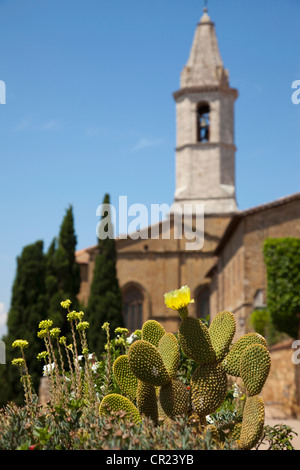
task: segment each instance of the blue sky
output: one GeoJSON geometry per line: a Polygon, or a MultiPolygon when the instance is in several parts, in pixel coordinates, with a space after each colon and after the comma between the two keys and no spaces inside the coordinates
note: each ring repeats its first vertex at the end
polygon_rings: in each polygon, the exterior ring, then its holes
{"type": "MultiPolygon", "coordinates": [[[[67,207],[72,203],[79,250],[96,242],[96,210],[106,192],[110,194],[112,203],[117,205],[119,195],[127,195],[129,204],[172,203],[175,187],[175,104],[171,94],[179,88],[180,73],[188,58],[196,25],[202,14],[203,2],[196,0],[126,0],[0,0],[0,79],[6,83],[6,105],[0,105],[0,335],[5,331],[5,314],[9,308],[12,284],[15,276],[16,258],[27,244],[43,239],[46,250],[59,228],[67,207]]],[[[291,104],[292,82],[300,78],[300,0],[208,0],[209,15],[215,23],[219,46],[225,67],[229,69],[231,86],[238,88],[240,95],[235,106],[236,176],[237,203],[241,210],[300,191],[300,105],[291,104]]]]}

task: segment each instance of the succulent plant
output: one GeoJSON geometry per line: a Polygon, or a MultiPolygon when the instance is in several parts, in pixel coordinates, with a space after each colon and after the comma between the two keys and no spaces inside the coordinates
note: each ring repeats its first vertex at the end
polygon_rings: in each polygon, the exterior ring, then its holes
{"type": "Polygon", "coordinates": [[[127,355],[121,356],[115,361],[113,369],[117,383],[125,396],[112,394],[104,398],[100,406],[101,413],[108,404],[114,410],[123,410],[127,416],[131,416],[138,423],[143,416],[151,417],[156,424],[159,416],[170,420],[180,415],[197,416],[204,432],[217,435],[217,430],[206,423],[206,416],[213,413],[222,405],[228,391],[228,376],[240,377],[246,389],[246,399],[243,414],[242,423],[237,424],[230,434],[240,449],[251,449],[259,441],[264,425],[264,405],[260,394],[268,376],[271,362],[265,338],[255,333],[246,334],[233,343],[236,330],[235,316],[229,311],[218,312],[208,328],[201,319],[189,316],[188,305],[194,301],[190,299],[190,291],[186,285],[165,295],[166,306],[177,311],[181,319],[178,332],[178,338],[172,333],[168,333],[159,322],[152,320],[145,322],[142,328],[141,339],[135,341],[130,347],[127,355]],[[196,366],[188,388],[177,376],[180,359],[180,346],[186,356],[194,361],[196,366]]]}
{"type": "Polygon", "coordinates": [[[115,361],[113,365],[113,370],[114,376],[120,388],[126,396],[132,400],[136,399],[138,383],[138,380],[132,372],[129,364],[127,355],[120,355],[115,361]]]}
{"type": "Polygon", "coordinates": [[[105,396],[101,402],[99,409],[100,416],[104,416],[111,411],[119,412],[117,411],[124,411],[128,419],[137,424],[141,422],[141,417],[137,409],[131,401],[127,398],[119,394],[114,393],[105,396]]]}

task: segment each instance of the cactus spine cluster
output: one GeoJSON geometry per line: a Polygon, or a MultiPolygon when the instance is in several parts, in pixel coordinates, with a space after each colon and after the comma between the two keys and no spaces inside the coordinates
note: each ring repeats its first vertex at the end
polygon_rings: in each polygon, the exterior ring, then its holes
{"type": "Polygon", "coordinates": [[[177,311],[181,319],[178,334],[168,333],[156,320],[148,320],[142,327],[141,339],[135,341],[130,347],[127,354],[119,357],[114,363],[113,370],[117,382],[124,395],[111,394],[104,397],[100,405],[100,414],[106,414],[109,407],[114,411],[121,410],[138,424],[144,416],[150,417],[157,425],[159,417],[172,420],[177,416],[186,415],[196,417],[204,427],[204,433],[212,432],[211,426],[206,424],[206,416],[212,414],[222,405],[228,390],[228,376],[240,377],[246,390],[246,397],[242,421],[232,431],[232,436],[240,449],[252,449],[262,434],[264,423],[264,404],[260,394],[268,376],[271,363],[266,341],[262,336],[255,333],[246,334],[232,344],[236,331],[236,323],[233,313],[226,311],[218,313],[208,328],[201,319],[188,316],[188,304],[192,302],[188,286],[165,294],[166,306],[177,311]],[[197,363],[188,388],[178,377],[178,370],[180,359],[180,346],[188,358],[197,363]]]}

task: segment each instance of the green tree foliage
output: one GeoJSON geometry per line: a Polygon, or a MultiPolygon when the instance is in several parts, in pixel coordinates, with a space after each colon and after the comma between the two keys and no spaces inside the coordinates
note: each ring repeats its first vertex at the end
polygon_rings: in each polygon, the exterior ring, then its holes
{"type": "MultiPolygon", "coordinates": [[[[98,235],[102,234],[98,240],[98,253],[96,257],[95,262],[93,277],[89,299],[86,311],[87,318],[90,323],[88,338],[91,351],[95,352],[98,357],[103,353],[106,339],[104,331],[101,328],[104,322],[110,322],[112,336],[115,328],[123,325],[122,306],[122,296],[117,276],[116,267],[116,251],[115,240],[113,234],[113,228],[109,211],[104,211],[103,216],[98,225],[98,235]]],[[[109,204],[110,199],[108,194],[106,194],[102,204],[109,204]]]]}
{"type": "Polygon", "coordinates": [[[72,300],[72,309],[78,309],[77,295],[80,288],[80,270],[79,266],[76,262],[75,253],[77,241],[74,226],[73,208],[70,206],[67,210],[62,222],[58,239],[54,239],[50,245],[46,257],[46,271],[45,282],[47,298],[48,312],[48,317],[51,318],[56,326],[61,328],[63,334],[67,333],[68,329],[65,310],[60,307],[60,301],[68,299],[72,300]]]}
{"type": "Polygon", "coordinates": [[[11,306],[9,311],[7,324],[8,330],[7,334],[3,339],[6,346],[6,366],[1,366],[0,375],[1,384],[0,397],[1,404],[11,400],[19,403],[23,403],[23,389],[20,383],[19,374],[15,367],[11,367],[11,359],[17,357],[18,352],[12,349],[12,344],[15,339],[21,338],[27,340],[30,346],[27,352],[29,371],[32,377],[33,385],[37,388],[41,374],[40,364],[37,365],[36,356],[40,349],[40,341],[36,335],[37,326],[39,322],[45,314],[45,257],[43,251],[43,241],[37,241],[37,242],[24,247],[21,254],[17,259],[17,269],[12,291],[12,295],[11,306]]]}
{"type": "Polygon", "coordinates": [[[259,310],[254,310],[251,315],[250,320],[251,325],[255,330],[258,333],[263,336],[267,337],[268,335],[268,331],[271,320],[269,311],[265,309],[257,309],[259,310]]]}
{"type": "Polygon", "coordinates": [[[263,307],[262,309],[258,309],[253,311],[250,317],[250,323],[254,330],[258,333],[266,338],[268,344],[272,345],[284,340],[284,339],[288,339],[289,336],[284,333],[277,330],[274,325],[269,311],[263,307]]]}
{"type": "Polygon", "coordinates": [[[70,336],[69,327],[66,316],[66,312],[60,305],[60,301],[68,299],[72,300],[72,309],[79,309],[77,298],[80,286],[80,271],[75,259],[75,252],[77,240],[74,229],[74,219],[71,205],[67,210],[62,222],[58,239],[53,240],[46,254],[43,253],[44,242],[40,241],[24,247],[21,255],[17,260],[17,271],[13,286],[11,306],[8,316],[8,332],[4,340],[6,347],[6,365],[0,368],[0,401],[3,405],[9,400],[19,403],[23,402],[23,390],[16,368],[11,367],[11,360],[16,357],[16,353],[11,346],[14,340],[20,338],[27,340],[30,344],[26,354],[28,359],[29,371],[32,377],[34,388],[37,392],[43,367],[35,359],[43,344],[36,334],[37,328],[40,321],[46,318],[52,319],[55,326],[60,328],[63,335],[70,336]]]}
{"type": "Polygon", "coordinates": [[[293,338],[297,338],[299,319],[297,316],[300,312],[300,239],[287,237],[285,238],[271,239],[267,239],[264,244],[263,251],[266,265],[268,286],[267,289],[267,307],[270,313],[275,328],[293,338]]]}

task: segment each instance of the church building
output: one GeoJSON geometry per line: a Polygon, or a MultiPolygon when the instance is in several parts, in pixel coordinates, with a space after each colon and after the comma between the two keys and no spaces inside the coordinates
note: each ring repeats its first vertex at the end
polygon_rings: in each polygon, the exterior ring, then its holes
{"type": "MultiPolygon", "coordinates": [[[[239,211],[236,203],[235,172],[234,106],[239,92],[230,86],[228,70],[223,66],[214,25],[205,7],[203,14],[196,28],[190,54],[181,74],[179,89],[173,93],[176,109],[176,153],[175,157],[176,181],[174,199],[174,206],[178,208],[192,207],[191,230],[196,230],[197,207],[204,207],[203,241],[201,249],[188,247],[186,237],[176,237],[176,216],[172,212],[167,220],[159,223],[155,231],[159,236],[151,237],[153,227],[146,227],[147,237],[116,239],[117,259],[117,274],[123,297],[125,326],[131,331],[140,328],[147,319],[156,319],[170,332],[177,331],[179,319],[178,314],[164,306],[164,293],[188,284],[195,303],[189,306],[190,315],[213,318],[219,311],[230,310],[237,317],[237,336],[247,333],[250,328],[248,318],[253,310],[266,305],[266,274],[262,254],[262,244],[266,237],[300,236],[300,193],[245,211],[239,211]],[[165,236],[166,227],[170,236],[165,236]]],[[[83,304],[87,305],[97,251],[97,245],[76,252],[76,257],[81,269],[81,286],[79,297],[83,304]]]]}

